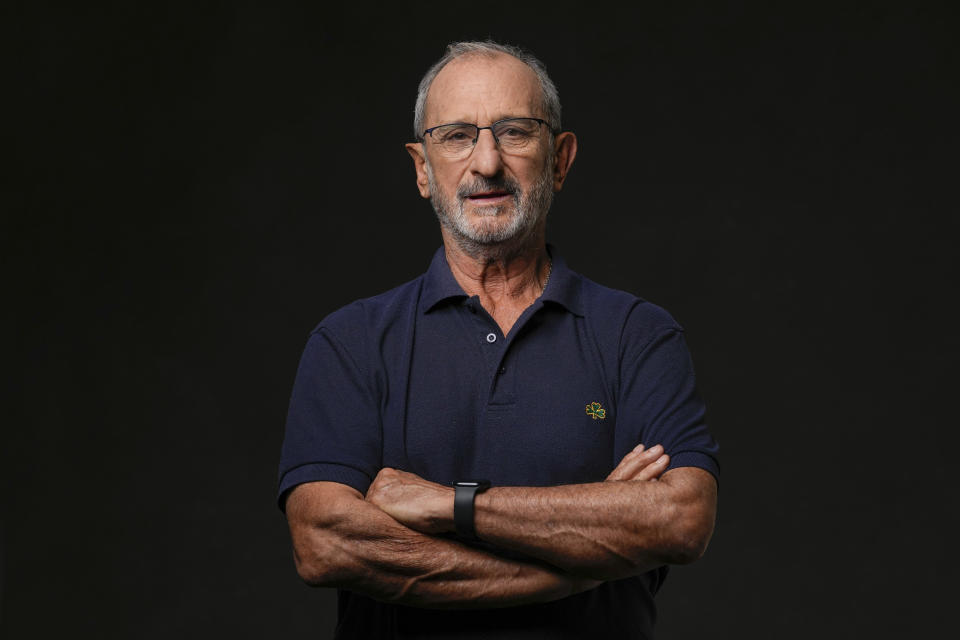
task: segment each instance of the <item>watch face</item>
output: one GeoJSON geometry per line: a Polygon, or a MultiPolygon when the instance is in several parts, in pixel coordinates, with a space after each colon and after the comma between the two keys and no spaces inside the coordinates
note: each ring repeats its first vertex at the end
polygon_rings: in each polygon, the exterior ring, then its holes
{"type": "Polygon", "coordinates": [[[469,481],[458,481],[454,483],[454,486],[463,487],[481,487],[485,488],[489,487],[491,483],[486,480],[473,480],[469,481]]]}

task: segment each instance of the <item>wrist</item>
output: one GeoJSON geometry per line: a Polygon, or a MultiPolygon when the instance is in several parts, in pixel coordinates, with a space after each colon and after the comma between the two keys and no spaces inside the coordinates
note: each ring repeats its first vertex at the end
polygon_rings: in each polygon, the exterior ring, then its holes
{"type": "Polygon", "coordinates": [[[481,493],[490,487],[491,482],[484,480],[470,480],[468,481],[459,481],[454,483],[455,492],[454,499],[453,519],[454,529],[458,536],[466,540],[477,540],[475,525],[475,501],[477,494],[481,493]]]}
{"type": "Polygon", "coordinates": [[[433,510],[430,516],[433,524],[432,533],[451,533],[455,532],[455,522],[454,518],[455,510],[455,488],[443,486],[442,492],[434,503],[433,510]]]}

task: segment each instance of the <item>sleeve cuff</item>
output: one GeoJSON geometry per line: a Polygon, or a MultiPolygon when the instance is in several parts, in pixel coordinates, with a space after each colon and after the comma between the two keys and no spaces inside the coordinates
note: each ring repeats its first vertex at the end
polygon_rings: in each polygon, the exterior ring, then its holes
{"type": "Polygon", "coordinates": [[[691,451],[681,451],[670,455],[670,464],[667,470],[682,467],[697,467],[705,470],[712,474],[719,485],[719,466],[718,462],[714,457],[699,451],[691,451]]]}
{"type": "Polygon", "coordinates": [[[361,493],[365,494],[372,480],[366,473],[352,467],[333,463],[310,463],[295,467],[285,472],[280,478],[278,490],[278,505],[281,511],[285,511],[285,504],[287,496],[292,489],[302,483],[321,481],[337,482],[352,487],[361,493]]]}

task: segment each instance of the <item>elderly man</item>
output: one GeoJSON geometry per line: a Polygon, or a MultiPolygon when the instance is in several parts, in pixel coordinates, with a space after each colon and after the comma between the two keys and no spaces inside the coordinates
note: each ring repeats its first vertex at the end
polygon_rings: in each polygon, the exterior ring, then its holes
{"type": "Polygon", "coordinates": [[[307,584],[340,588],[337,638],[487,637],[522,638],[651,637],[655,618],[654,596],[670,565],[700,558],[712,533],[716,507],[717,446],[708,433],[681,329],[665,311],[633,296],[602,287],[571,271],[545,239],[546,214],[577,156],[577,137],[561,130],[557,92],[540,61],[517,49],[488,42],[453,44],[421,81],[415,115],[416,142],[405,145],[413,160],[419,193],[433,203],[444,242],[424,276],[374,298],[359,301],[328,316],[311,334],[295,381],[280,469],[279,499],[289,521],[297,569],[307,584]]]}

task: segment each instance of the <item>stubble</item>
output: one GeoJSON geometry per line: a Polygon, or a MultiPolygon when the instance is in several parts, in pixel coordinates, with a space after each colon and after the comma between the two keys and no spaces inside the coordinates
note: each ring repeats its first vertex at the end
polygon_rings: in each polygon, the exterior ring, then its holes
{"type": "Polygon", "coordinates": [[[473,257],[498,260],[525,251],[530,243],[537,240],[538,232],[542,231],[547,213],[552,203],[553,195],[552,162],[547,162],[542,173],[525,194],[517,182],[503,175],[490,178],[478,176],[470,183],[460,186],[452,199],[436,183],[432,169],[427,161],[426,168],[432,205],[440,223],[449,233],[463,252],[473,257]],[[512,213],[506,213],[507,207],[499,205],[474,208],[476,214],[471,221],[464,210],[468,195],[493,190],[505,191],[513,197],[512,213]],[[505,223],[502,219],[502,215],[511,215],[505,223]]]}

